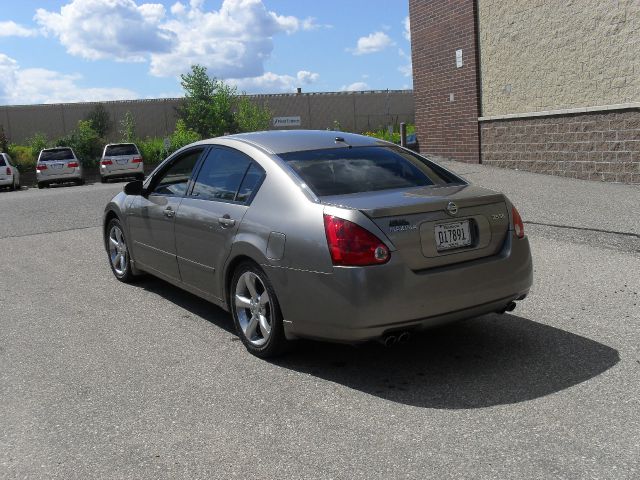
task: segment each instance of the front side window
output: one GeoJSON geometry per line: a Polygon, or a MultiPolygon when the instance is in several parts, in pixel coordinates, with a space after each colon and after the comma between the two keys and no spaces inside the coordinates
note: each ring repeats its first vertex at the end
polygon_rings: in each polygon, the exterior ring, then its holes
{"type": "Polygon", "coordinates": [[[255,165],[247,155],[229,148],[213,148],[205,160],[201,169],[195,181],[191,195],[196,198],[206,200],[215,200],[241,202],[245,202],[249,199],[254,188],[263,174],[260,168],[255,165]]]}
{"type": "Polygon", "coordinates": [[[160,178],[153,189],[154,194],[164,195],[181,196],[186,194],[188,183],[194,168],[202,152],[202,149],[196,149],[185,153],[178,158],[174,160],[169,168],[160,174],[160,178]]]}
{"type": "Polygon", "coordinates": [[[318,196],[340,195],[383,190],[442,185],[463,182],[435,164],[399,148],[383,146],[370,146],[368,147],[338,148],[284,153],[280,155],[314,192],[318,196]]]}

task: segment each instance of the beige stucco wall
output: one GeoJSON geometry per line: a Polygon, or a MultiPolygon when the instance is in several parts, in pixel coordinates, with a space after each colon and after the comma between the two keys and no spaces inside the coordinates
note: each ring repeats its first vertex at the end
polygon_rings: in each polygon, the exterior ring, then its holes
{"type": "Polygon", "coordinates": [[[482,102],[482,116],[489,116],[640,102],[640,0],[478,0],[482,102]]]}

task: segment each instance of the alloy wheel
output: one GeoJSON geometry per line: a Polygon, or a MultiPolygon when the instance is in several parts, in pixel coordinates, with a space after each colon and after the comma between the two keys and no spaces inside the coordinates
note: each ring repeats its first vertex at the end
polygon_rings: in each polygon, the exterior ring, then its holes
{"type": "Polygon", "coordinates": [[[111,263],[116,274],[120,277],[126,274],[128,262],[128,252],[123,233],[119,226],[114,225],[109,232],[109,255],[111,263]]]}
{"type": "Polygon", "coordinates": [[[245,271],[238,279],[235,290],[234,303],[239,324],[242,331],[247,340],[253,345],[259,347],[267,343],[271,335],[272,327],[272,317],[271,300],[267,290],[263,282],[257,274],[251,271],[245,271]]]}

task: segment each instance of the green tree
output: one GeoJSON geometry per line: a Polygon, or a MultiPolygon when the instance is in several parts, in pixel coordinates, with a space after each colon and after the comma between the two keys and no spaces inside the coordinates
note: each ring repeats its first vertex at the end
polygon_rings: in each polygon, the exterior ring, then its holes
{"type": "Polygon", "coordinates": [[[121,141],[130,143],[134,141],[136,137],[135,132],[136,127],[135,120],[131,112],[127,111],[124,116],[120,123],[120,128],[119,132],[121,137],[121,141]]]}
{"type": "Polygon", "coordinates": [[[201,139],[200,135],[196,132],[188,128],[184,120],[180,119],[176,122],[176,127],[170,138],[170,144],[169,153],[175,151],[184,146],[197,141],[201,139]]]}
{"type": "Polygon", "coordinates": [[[239,132],[248,132],[266,130],[269,128],[272,114],[266,106],[262,107],[253,102],[244,94],[239,98],[237,104],[237,109],[235,113],[236,121],[239,132]]]}
{"type": "Polygon", "coordinates": [[[85,120],[89,121],[92,129],[96,132],[99,137],[104,138],[111,129],[112,123],[110,115],[102,103],[99,103],[90,111],[85,120]]]}

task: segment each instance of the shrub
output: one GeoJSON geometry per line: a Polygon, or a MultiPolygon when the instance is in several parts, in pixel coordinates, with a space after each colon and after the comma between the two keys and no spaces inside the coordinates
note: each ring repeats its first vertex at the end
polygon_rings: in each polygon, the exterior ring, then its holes
{"type": "Polygon", "coordinates": [[[13,144],[10,144],[8,148],[8,152],[11,157],[14,161],[20,172],[24,172],[30,169],[35,169],[35,164],[38,157],[33,155],[32,148],[29,146],[25,146],[13,144]]]}
{"type": "Polygon", "coordinates": [[[269,129],[271,118],[271,113],[267,106],[262,107],[250,101],[246,95],[239,98],[235,115],[239,133],[240,132],[247,132],[267,130],[269,129]]]}
{"type": "Polygon", "coordinates": [[[97,133],[91,126],[91,122],[87,120],[80,120],[77,125],[77,128],[68,135],[59,139],[55,142],[56,146],[64,146],[71,147],[79,159],[83,166],[92,166],[96,164],[101,152],[102,141],[97,133]]]}
{"type": "Polygon", "coordinates": [[[0,124],[0,152],[3,152],[8,153],[9,146],[8,143],[9,142],[4,130],[4,126],[0,124]]]}
{"type": "Polygon", "coordinates": [[[146,165],[155,165],[160,163],[168,154],[164,147],[164,141],[160,138],[148,138],[144,140],[138,140],[137,145],[146,165]]]}
{"type": "MultiPolygon", "coordinates": [[[[398,144],[400,143],[400,138],[399,125],[395,124],[393,130],[391,134],[387,129],[381,129],[374,131],[368,131],[363,133],[363,135],[369,136],[377,138],[398,144]]],[[[407,136],[415,132],[415,126],[412,124],[408,124],[406,130],[407,136]]]]}
{"type": "Polygon", "coordinates": [[[47,138],[44,133],[36,132],[33,136],[28,139],[27,142],[31,149],[32,155],[33,157],[37,158],[41,150],[47,147],[47,138]]]}
{"type": "Polygon", "coordinates": [[[112,123],[110,115],[103,104],[99,103],[90,111],[85,120],[89,121],[89,124],[99,137],[104,138],[111,129],[112,123]]]}

